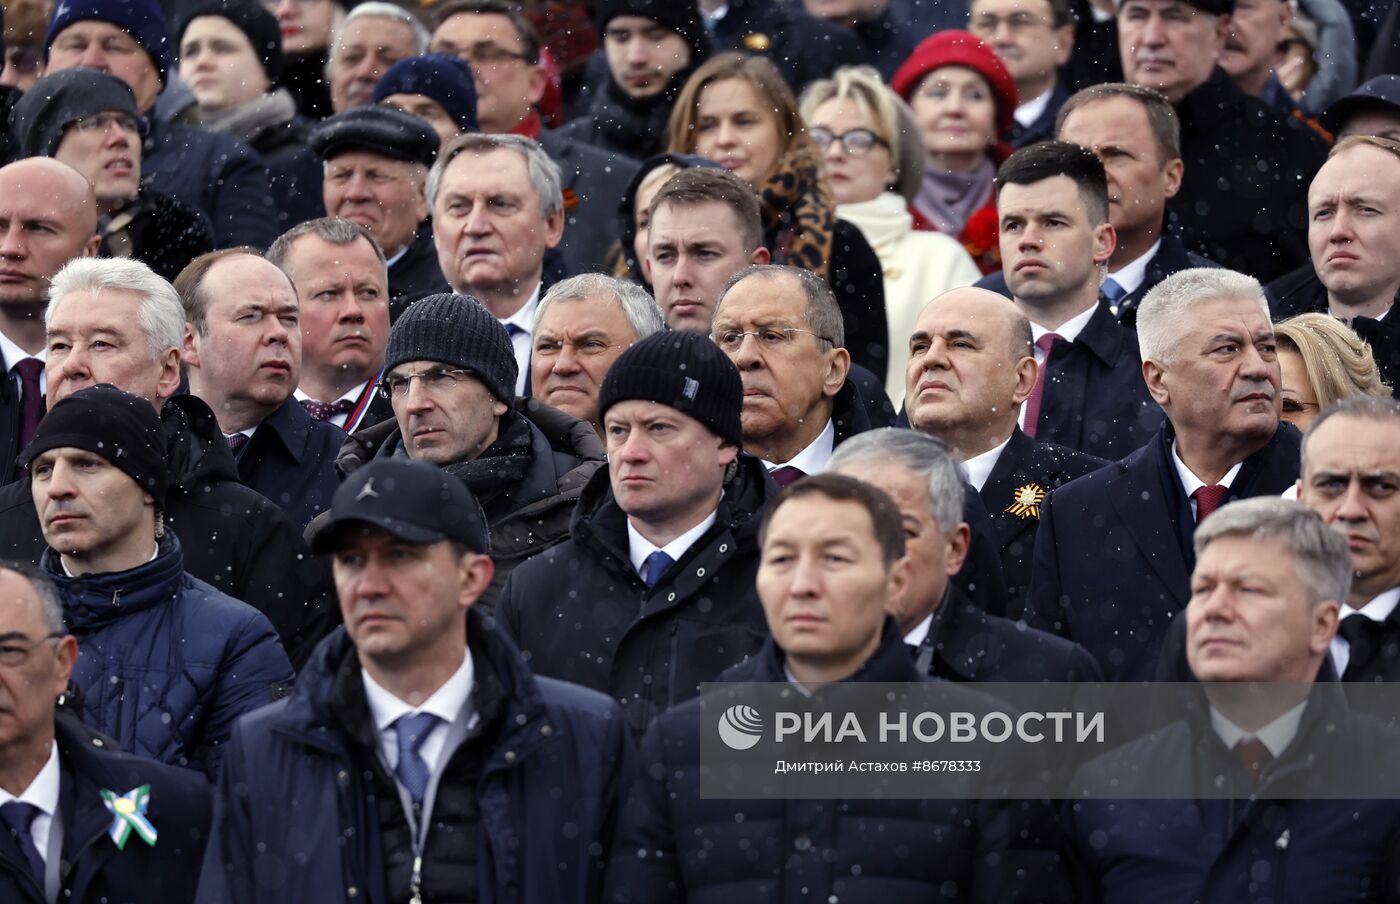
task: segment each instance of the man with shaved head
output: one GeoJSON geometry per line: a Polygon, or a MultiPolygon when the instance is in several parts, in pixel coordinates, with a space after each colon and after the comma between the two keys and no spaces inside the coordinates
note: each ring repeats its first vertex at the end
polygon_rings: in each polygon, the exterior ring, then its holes
{"type": "Polygon", "coordinates": [[[27,444],[44,412],[45,310],[50,279],[72,258],[94,256],[98,247],[96,198],[89,182],[73,168],[50,158],[29,158],[0,168],[0,367],[5,377],[0,386],[0,485],[21,477],[14,464],[18,452],[27,444]]]}
{"type": "Polygon", "coordinates": [[[970,287],[951,290],[926,304],[909,339],[910,358],[906,373],[906,408],[912,428],[945,441],[961,455],[969,481],[977,489],[991,517],[1008,592],[1008,613],[1018,618],[1030,579],[1031,561],[1040,503],[1053,488],[1107,464],[1101,459],[1061,446],[1032,439],[1017,425],[1021,407],[1035,386],[1038,369],[1032,350],[1030,322],[1011,300],[989,290],[970,287]]]}

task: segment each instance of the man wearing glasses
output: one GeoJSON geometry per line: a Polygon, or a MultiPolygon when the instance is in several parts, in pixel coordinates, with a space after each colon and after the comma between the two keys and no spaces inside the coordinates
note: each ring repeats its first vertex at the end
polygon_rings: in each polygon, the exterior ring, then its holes
{"type": "Polygon", "coordinates": [[[476,298],[440,293],[417,301],[397,320],[389,335],[380,392],[391,401],[395,418],[358,432],[342,447],[339,465],[348,473],[376,458],[402,456],[431,463],[463,481],[481,504],[491,533],[491,550],[497,573],[479,604],[490,610],[508,574],[525,559],[567,538],[571,513],[586,481],[606,460],[602,444],[590,425],[529,398],[516,400],[517,365],[509,335],[493,315],[476,298]]]}
{"type": "Polygon", "coordinates": [[[974,0],[970,9],[968,30],[989,44],[1005,64],[1016,83],[1018,102],[1011,127],[1005,137],[1013,147],[1023,147],[1052,136],[1058,111],[1070,95],[1058,81],[1058,69],[1068,61],[1074,46],[1073,17],[1068,0],[974,0]]]}
{"type": "Polygon", "coordinates": [[[65,630],[62,599],[50,578],[31,564],[0,563],[0,760],[0,901],[37,904],[59,900],[139,900],[160,904],[193,901],[211,815],[210,791],[201,776],[109,748],[64,703],[71,700],[69,681],[79,657],[78,640],[65,630]],[[145,788],[131,813],[156,830],[150,841],[133,827],[126,829],[121,850],[107,833],[116,822],[103,791],[122,796],[145,788]]]}

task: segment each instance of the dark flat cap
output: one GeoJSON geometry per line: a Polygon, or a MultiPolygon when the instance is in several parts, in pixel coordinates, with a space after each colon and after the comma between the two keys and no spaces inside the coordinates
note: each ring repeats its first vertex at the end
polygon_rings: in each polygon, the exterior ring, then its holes
{"type": "Polygon", "coordinates": [[[435,160],[440,142],[439,136],[426,121],[415,115],[390,107],[375,105],[353,108],[326,119],[311,132],[308,141],[310,147],[324,162],[345,151],[362,150],[400,160],[431,166],[435,160]]]}
{"type": "Polygon", "coordinates": [[[1344,97],[1337,100],[1320,114],[1319,121],[1324,128],[1333,133],[1339,132],[1351,116],[1364,109],[1377,109],[1400,114],[1400,75],[1384,74],[1369,80],[1344,97]]]}

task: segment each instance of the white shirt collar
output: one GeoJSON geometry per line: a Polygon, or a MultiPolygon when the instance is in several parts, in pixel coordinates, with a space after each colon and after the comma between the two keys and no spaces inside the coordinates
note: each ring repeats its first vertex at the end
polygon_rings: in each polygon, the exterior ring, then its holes
{"type": "Polygon", "coordinates": [[[47,346],[41,348],[37,353],[31,354],[27,352],[2,332],[0,332],[0,352],[3,356],[4,366],[12,371],[16,363],[26,358],[33,358],[46,362],[47,352],[47,346]]]}
{"type": "Polygon", "coordinates": [[[627,524],[627,530],[629,541],[629,557],[634,568],[640,576],[642,565],[649,556],[658,549],[670,557],[673,562],[679,562],[691,546],[717,521],[717,507],[707,517],[663,547],[658,547],[646,538],[634,527],[629,517],[627,524]]]}
{"type": "MultiPolygon", "coordinates": [[[[1032,322],[1033,342],[1038,342],[1041,337],[1050,332],[1054,332],[1067,342],[1074,342],[1079,334],[1087,324],[1097,309],[1097,302],[1064,323],[1053,331],[1032,322]]],[[[1037,362],[1043,362],[1044,354],[1036,347],[1035,354],[1037,362]]]]}
{"type": "Polygon", "coordinates": [[[468,701],[474,682],[474,665],[470,649],[465,649],[462,663],[449,679],[418,707],[413,707],[376,682],[366,669],[361,669],[367,703],[376,727],[381,734],[403,715],[421,713],[431,713],[447,724],[452,724],[468,701]]]}
{"type": "Polygon", "coordinates": [[[1305,700],[1256,732],[1250,733],[1238,727],[1214,707],[1210,710],[1212,727],[1228,749],[1233,749],[1242,739],[1255,738],[1261,741],[1275,759],[1285,751],[1297,734],[1303,712],[1307,704],[1305,700]]]}
{"type": "Polygon", "coordinates": [[[386,270],[396,264],[406,253],[413,244],[413,239],[410,239],[409,243],[405,245],[395,254],[387,258],[385,264],[386,270]]]}
{"type": "Polygon", "coordinates": [[[834,450],[834,422],[829,418],[821,433],[808,445],[787,462],[777,463],[762,461],[763,465],[770,470],[782,467],[794,467],[809,475],[820,473],[826,466],[834,450]]]}
{"type": "Polygon", "coordinates": [[[56,740],[51,746],[49,756],[45,764],[24,791],[16,797],[0,787],[0,806],[15,800],[33,805],[39,811],[30,827],[30,834],[41,857],[48,858],[48,842],[53,820],[56,815],[59,802],[61,773],[58,750],[56,740]]]}
{"type": "Polygon", "coordinates": [[[529,383],[533,332],[542,285],[538,283],[528,302],[508,318],[499,319],[503,326],[514,326],[519,328],[510,338],[515,355],[518,369],[515,391],[517,395],[524,395],[529,383]]]}
{"type": "Polygon", "coordinates": [[[1147,266],[1159,251],[1161,243],[1160,237],[1146,253],[1121,267],[1118,271],[1109,273],[1109,277],[1127,293],[1130,294],[1138,289],[1145,279],[1147,266]]]}
{"type": "MultiPolygon", "coordinates": [[[[1400,587],[1396,587],[1382,593],[1369,601],[1359,609],[1355,609],[1344,605],[1339,615],[1341,619],[1358,614],[1379,623],[1385,621],[1400,602],[1400,587]]],[[[1350,643],[1339,631],[1331,641],[1329,647],[1338,678],[1345,674],[1350,661],[1350,643]]]]}
{"type": "Polygon", "coordinates": [[[904,644],[912,646],[921,646],[930,631],[933,619],[936,612],[931,612],[904,637],[904,644]]]}
{"type": "Polygon", "coordinates": [[[1017,106],[1013,113],[1014,119],[1023,127],[1029,127],[1044,113],[1048,106],[1054,90],[1053,84],[1050,89],[1044,92],[1039,96],[1017,106]]]}
{"type": "Polygon", "coordinates": [[[513,324],[518,327],[528,335],[532,332],[534,325],[535,313],[540,297],[542,284],[538,284],[526,304],[509,317],[499,319],[503,325],[513,324]]]}
{"type": "Polygon", "coordinates": [[[992,449],[964,461],[963,466],[968,480],[976,490],[980,492],[1003,451],[1009,443],[1010,436],[1007,440],[992,449]]]}
{"type": "MultiPolygon", "coordinates": [[[[1208,485],[1185,465],[1179,456],[1175,439],[1171,447],[1172,461],[1187,497],[1191,504],[1193,515],[1196,510],[1196,501],[1192,497],[1196,490],[1208,485]]],[[[1219,485],[1229,488],[1237,477],[1242,467],[1243,462],[1238,462],[1221,479],[1219,485]]]]}

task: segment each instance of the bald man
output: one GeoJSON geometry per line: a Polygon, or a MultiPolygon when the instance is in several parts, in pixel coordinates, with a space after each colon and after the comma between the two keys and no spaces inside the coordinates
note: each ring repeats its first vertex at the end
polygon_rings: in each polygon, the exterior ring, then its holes
{"type": "Polygon", "coordinates": [[[71,258],[95,256],[98,247],[96,198],[91,184],[72,167],[48,157],[28,158],[0,168],[0,367],[9,383],[0,393],[0,485],[21,477],[15,466],[16,455],[28,442],[45,409],[44,396],[45,325],[43,317],[50,278],[71,258]]]}
{"type": "Polygon", "coordinates": [[[1008,616],[1020,617],[1029,579],[1040,502],[1053,488],[1107,464],[1101,459],[1061,446],[1033,440],[1018,427],[1019,410],[1035,389],[1038,367],[1033,355],[1030,322],[1011,300],[988,290],[970,287],[951,290],[929,302],[919,316],[909,342],[910,355],[906,373],[906,410],[913,429],[940,438],[960,453],[971,485],[978,491],[991,518],[1008,593],[1008,616]]]}

